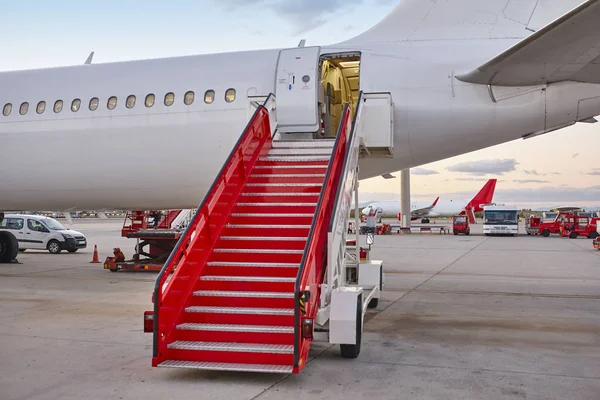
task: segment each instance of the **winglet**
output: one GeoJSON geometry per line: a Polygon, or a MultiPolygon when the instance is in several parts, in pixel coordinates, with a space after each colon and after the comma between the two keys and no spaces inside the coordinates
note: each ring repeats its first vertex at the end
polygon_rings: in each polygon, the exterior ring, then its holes
{"type": "Polygon", "coordinates": [[[87,65],[91,64],[94,56],[94,51],[92,51],[89,55],[84,64],[87,65]]]}
{"type": "Polygon", "coordinates": [[[432,208],[435,207],[439,200],[439,197],[437,197],[431,206],[432,208]]]}

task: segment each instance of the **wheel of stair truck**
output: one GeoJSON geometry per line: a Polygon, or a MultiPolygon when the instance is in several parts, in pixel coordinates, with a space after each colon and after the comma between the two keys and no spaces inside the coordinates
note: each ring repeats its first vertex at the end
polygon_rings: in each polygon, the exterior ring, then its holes
{"type": "Polygon", "coordinates": [[[357,302],[356,310],[357,314],[356,321],[356,344],[340,344],[340,350],[342,358],[357,358],[360,354],[362,335],[363,325],[362,320],[362,295],[358,295],[357,302]]]}
{"type": "Polygon", "coordinates": [[[549,237],[550,235],[550,231],[548,229],[544,229],[542,233],[542,236],[545,237],[549,237]]]}
{"type": "Polygon", "coordinates": [[[569,238],[574,239],[576,239],[578,237],[578,233],[576,232],[571,232],[569,236],[569,238]]]}
{"type": "Polygon", "coordinates": [[[17,238],[9,232],[4,232],[0,231],[0,264],[9,263],[16,259],[19,251],[17,238]]]}
{"type": "Polygon", "coordinates": [[[595,239],[599,236],[598,232],[594,231],[591,231],[589,235],[590,240],[591,239],[595,239]]]}
{"type": "Polygon", "coordinates": [[[369,301],[368,305],[368,309],[369,308],[373,309],[377,307],[379,302],[379,298],[373,298],[369,301]]]}

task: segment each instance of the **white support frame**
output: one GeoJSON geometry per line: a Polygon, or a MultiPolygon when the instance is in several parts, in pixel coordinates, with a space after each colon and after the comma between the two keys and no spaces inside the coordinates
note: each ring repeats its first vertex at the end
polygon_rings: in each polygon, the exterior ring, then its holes
{"type": "MultiPolygon", "coordinates": [[[[321,328],[318,337],[322,340],[326,338],[331,343],[346,343],[335,339],[344,335],[337,332],[331,332],[337,325],[326,327],[327,323],[332,319],[338,321],[339,316],[331,316],[333,311],[331,305],[334,292],[339,300],[341,292],[345,292],[349,289],[354,288],[362,292],[362,314],[363,318],[369,303],[374,299],[379,299],[383,286],[382,261],[372,260],[362,263],[360,259],[360,228],[358,198],[358,163],[363,133],[364,123],[361,119],[364,104],[370,95],[362,93],[361,100],[357,107],[354,130],[349,146],[349,156],[342,174],[342,187],[336,200],[337,207],[335,211],[334,222],[328,234],[328,258],[327,269],[321,289],[320,303],[316,318],[316,327],[321,328]],[[348,227],[353,192],[354,192],[355,216],[354,220],[356,241],[354,260],[350,256],[349,248],[345,245],[348,235],[348,227]],[[356,279],[348,279],[347,268],[356,268],[356,279]]],[[[341,308],[349,307],[356,311],[356,303],[349,302],[341,308]]],[[[387,98],[391,104],[391,97],[387,94],[374,94],[374,96],[387,98]]],[[[340,309],[338,303],[336,310],[340,309]]]]}

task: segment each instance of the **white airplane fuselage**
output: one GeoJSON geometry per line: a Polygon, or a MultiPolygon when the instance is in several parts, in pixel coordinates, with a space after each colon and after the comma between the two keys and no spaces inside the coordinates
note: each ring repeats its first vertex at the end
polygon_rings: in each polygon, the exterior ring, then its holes
{"type": "MultiPolygon", "coordinates": [[[[162,209],[195,207],[202,199],[248,121],[248,95],[267,95],[276,91],[275,80],[279,49],[65,67],[0,73],[0,107],[10,102],[14,108],[10,116],[0,116],[0,210],[162,209]],[[186,106],[181,99],[187,91],[194,91],[196,98],[192,105],[186,106]],[[227,104],[223,96],[228,88],[236,89],[236,101],[227,104]],[[156,95],[156,105],[150,108],[144,106],[144,98],[149,92],[156,95]],[[118,96],[118,106],[111,112],[105,104],[109,96],[118,96]],[[214,90],[216,95],[213,104],[205,104],[203,97],[206,90],[214,90]],[[162,104],[167,92],[175,93],[175,103],[168,108],[162,104]],[[136,94],[137,104],[131,110],[124,106],[126,97],[136,94]],[[57,114],[52,111],[54,101],[63,99],[65,110],[57,114]],[[101,99],[95,112],[88,111],[88,101],[94,97],[101,99]],[[39,116],[34,110],[40,100],[47,101],[46,111],[39,116]],[[81,111],[70,112],[72,99],[82,99],[81,111]],[[30,102],[27,115],[18,115],[21,102],[30,102]]],[[[600,85],[565,82],[529,87],[492,87],[461,82],[454,76],[471,70],[520,41],[521,37],[507,36],[492,40],[449,40],[381,41],[376,38],[347,42],[321,48],[321,54],[361,52],[360,90],[364,92],[390,92],[395,103],[394,154],[393,158],[365,158],[360,161],[360,178],[364,179],[420,165],[520,138],[526,135],[554,130],[593,116],[577,114],[579,99],[600,96],[600,85]]],[[[600,114],[599,109],[588,114],[600,114]]]]}
{"type": "MultiPolygon", "coordinates": [[[[418,218],[449,217],[459,214],[465,210],[465,208],[469,202],[468,200],[439,200],[436,204],[430,211],[418,218]]],[[[401,203],[397,201],[384,201],[370,204],[369,206],[381,210],[381,217],[386,218],[397,218],[401,210],[401,203]]],[[[432,205],[432,202],[411,202],[410,207],[411,211],[423,209],[432,205]]],[[[363,214],[367,211],[368,207],[363,210],[363,214]]]]}

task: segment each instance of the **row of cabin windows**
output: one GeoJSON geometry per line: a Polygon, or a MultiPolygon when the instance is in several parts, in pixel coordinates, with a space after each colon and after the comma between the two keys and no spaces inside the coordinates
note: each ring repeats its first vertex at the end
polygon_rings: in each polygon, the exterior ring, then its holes
{"type": "MultiPolygon", "coordinates": [[[[183,101],[185,105],[192,105],[195,99],[195,91],[187,91],[184,96],[183,101]]],[[[236,89],[228,89],[225,93],[225,100],[228,104],[234,102],[236,98],[236,89]]],[[[207,90],[204,95],[204,101],[207,105],[213,103],[215,98],[215,90],[207,90]]],[[[174,104],[176,95],[172,92],[168,92],[164,98],[164,105],[168,107],[174,104]]],[[[155,103],[155,94],[148,94],[145,98],[145,106],[148,108],[153,107],[155,103]]],[[[134,108],[136,104],[136,95],[131,95],[127,97],[125,104],[128,109],[134,108]]],[[[107,102],[107,109],[114,110],[117,106],[118,100],[116,96],[111,96],[107,102]]],[[[89,110],[94,111],[98,109],[99,105],[99,98],[95,97],[89,101],[89,110]]],[[[59,113],[63,110],[64,100],[58,100],[54,103],[53,110],[55,113],[59,113]]],[[[76,112],[80,110],[81,106],[81,99],[74,99],[71,104],[71,111],[76,112]]],[[[46,101],[40,101],[37,105],[36,110],[37,114],[43,114],[46,109],[46,101]]],[[[19,109],[19,115],[25,115],[29,110],[29,102],[23,102],[19,109]]],[[[13,107],[11,103],[6,103],[3,109],[3,116],[10,116],[13,107]]]]}

